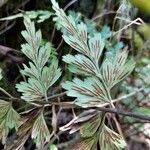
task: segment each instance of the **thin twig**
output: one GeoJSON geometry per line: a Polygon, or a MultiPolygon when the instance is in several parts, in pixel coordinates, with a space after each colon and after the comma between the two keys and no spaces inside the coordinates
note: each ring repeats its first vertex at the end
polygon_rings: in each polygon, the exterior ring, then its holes
{"type": "MultiPolygon", "coordinates": [[[[65,94],[66,96],[66,92],[64,92],[50,96],[47,97],[48,100],[53,99],[64,96],[65,94]]],[[[43,100],[44,100],[44,99],[43,98],[43,100]]]]}
{"type": "Polygon", "coordinates": [[[127,116],[132,117],[139,119],[150,121],[150,116],[147,116],[142,114],[129,112],[122,111],[115,109],[100,107],[102,108],[94,108],[99,111],[100,111],[113,113],[119,115],[127,116]]]}
{"type": "Polygon", "coordinates": [[[101,14],[96,16],[93,18],[92,17],[92,21],[94,21],[106,15],[112,14],[116,14],[116,11],[108,11],[110,12],[105,12],[101,14]]]}
{"type": "Polygon", "coordinates": [[[67,4],[64,8],[64,11],[66,11],[70,6],[74,4],[77,0],[73,0],[67,4]]]}
{"type": "Polygon", "coordinates": [[[2,92],[10,98],[12,99],[16,99],[12,96],[6,91],[2,88],[0,86],[0,91],[2,92]]]}
{"type": "MultiPolygon", "coordinates": [[[[130,21],[130,23],[122,28],[116,32],[113,33],[113,37],[114,36],[119,33],[126,29],[132,25],[134,24],[139,25],[143,24],[144,23],[141,18],[138,18],[132,21],[130,21]],[[138,21],[139,21],[139,22],[138,23],[138,21]]],[[[128,21],[129,23],[129,20],[125,20],[128,21]]]]}
{"type": "Polygon", "coordinates": [[[1,35],[7,31],[9,30],[15,25],[16,21],[14,21],[4,29],[0,31],[0,35],[1,35]]]}

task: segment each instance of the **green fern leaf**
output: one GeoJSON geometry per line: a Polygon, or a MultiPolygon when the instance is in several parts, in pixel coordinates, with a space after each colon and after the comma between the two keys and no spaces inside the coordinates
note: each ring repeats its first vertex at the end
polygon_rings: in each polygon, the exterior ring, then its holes
{"type": "Polygon", "coordinates": [[[17,131],[20,125],[20,116],[12,107],[10,103],[2,100],[0,100],[0,140],[1,138],[3,143],[7,142],[6,141],[6,138],[9,132],[9,130],[13,129],[14,127],[16,131],[17,131]]]}
{"type": "Polygon", "coordinates": [[[67,90],[68,90],[67,95],[73,97],[77,97],[77,99],[75,101],[76,104],[82,106],[84,106],[84,104],[92,102],[98,102],[102,104],[103,104],[110,101],[109,100],[108,94],[105,88],[98,78],[92,77],[88,77],[83,81],[77,78],[74,79],[73,82],[67,81],[66,82],[62,84],[62,87],[67,90]]]}
{"type": "Polygon", "coordinates": [[[31,62],[29,62],[29,68],[27,65],[23,64],[24,70],[21,70],[21,73],[26,76],[29,77],[34,78],[38,80],[39,78],[39,71],[36,66],[36,65],[31,62]]]}
{"type": "Polygon", "coordinates": [[[22,74],[28,77],[28,82],[20,82],[22,83],[16,85],[17,90],[22,93],[22,94],[21,98],[26,101],[37,101],[41,100],[45,97],[46,101],[47,99],[46,93],[49,88],[49,87],[53,85],[57,80],[60,77],[61,73],[60,69],[58,67],[58,62],[56,58],[51,60],[51,64],[47,66],[47,62],[49,61],[51,50],[52,48],[50,43],[48,43],[42,44],[42,39],[41,30],[37,31],[35,30],[35,26],[34,24],[29,18],[25,17],[24,19],[24,23],[27,31],[23,31],[22,34],[25,39],[27,43],[22,45],[22,52],[33,62],[29,62],[29,66],[28,66],[24,64],[24,70],[20,70],[22,74]]]}
{"type": "Polygon", "coordinates": [[[96,65],[98,65],[99,59],[101,55],[102,51],[104,47],[104,43],[102,39],[100,34],[98,33],[94,34],[94,36],[93,37],[89,37],[89,41],[88,39],[88,35],[87,26],[82,22],[78,24],[77,25],[71,16],[66,16],[66,15],[63,10],[59,8],[58,3],[57,4],[55,0],[52,0],[53,8],[55,11],[56,16],[59,18],[57,24],[58,22],[60,23],[62,27],[66,29],[67,30],[63,32],[63,37],[66,43],[67,43],[73,48],[79,52],[87,56],[93,61],[94,61],[96,65]]]}
{"type": "Polygon", "coordinates": [[[55,0],[51,0],[53,9],[55,10],[56,17],[55,20],[57,20],[60,26],[68,30],[67,31],[67,32],[72,35],[75,33],[76,33],[76,24],[73,17],[71,16],[68,17],[70,18],[67,17],[63,9],[60,9],[58,4],[55,0]]]}
{"type": "Polygon", "coordinates": [[[95,36],[94,37],[90,37],[89,40],[90,53],[89,57],[91,58],[94,63],[98,65],[99,64],[99,60],[105,45],[104,46],[104,42],[102,38],[101,39],[101,34],[97,33],[93,35],[95,36]]]}
{"type": "Polygon", "coordinates": [[[33,78],[29,78],[28,81],[29,82],[20,82],[20,84],[17,84],[16,87],[19,92],[22,92],[22,94],[21,98],[26,101],[40,101],[43,97],[44,99],[45,93],[45,92],[44,88],[41,83],[37,80],[33,78]]]}
{"type": "Polygon", "coordinates": [[[58,79],[61,75],[61,71],[59,67],[58,69],[58,61],[55,57],[54,59],[53,57],[51,65],[48,67],[44,67],[42,73],[41,77],[41,81],[42,81],[46,89],[48,90],[48,88],[54,84],[58,79]]]}
{"type": "Polygon", "coordinates": [[[100,69],[96,67],[94,63],[87,57],[83,55],[79,54],[74,56],[69,54],[65,56],[63,56],[63,61],[64,61],[69,64],[69,70],[74,73],[88,76],[95,75],[95,76],[99,74],[100,73],[100,69]]]}
{"type": "Polygon", "coordinates": [[[36,144],[39,149],[42,148],[42,145],[43,147],[45,142],[49,142],[50,138],[50,133],[45,121],[43,114],[43,111],[37,118],[35,122],[34,123],[32,130],[32,135],[31,135],[33,139],[35,139],[36,144]]]}
{"type": "Polygon", "coordinates": [[[102,118],[101,113],[97,112],[93,110],[88,110],[90,111],[86,111],[79,115],[74,121],[70,121],[67,126],[65,124],[64,130],[66,127],[67,131],[69,129],[71,130],[70,133],[73,133],[79,130],[81,135],[80,139],[77,141],[75,143],[72,147],[71,150],[95,150],[97,149],[97,145],[98,139],[97,132],[100,125],[101,120],[102,118]]]}
{"type": "Polygon", "coordinates": [[[93,137],[89,137],[91,138],[82,138],[78,141],[75,143],[76,144],[72,146],[71,150],[96,150],[97,148],[96,142],[97,143],[95,138],[93,137]]]}
{"type": "Polygon", "coordinates": [[[103,118],[101,113],[96,113],[95,116],[94,116],[87,121],[81,124],[80,127],[80,132],[81,136],[85,138],[86,137],[91,137],[95,136],[96,132],[97,132],[99,127],[101,123],[103,118]]]}
{"type": "Polygon", "coordinates": [[[1,100],[0,101],[0,120],[4,119],[3,118],[7,113],[9,109],[9,103],[5,101],[1,100]]]}
{"type": "Polygon", "coordinates": [[[103,80],[109,89],[110,89],[116,84],[122,80],[130,74],[133,70],[135,66],[135,62],[132,60],[127,60],[128,53],[125,49],[124,51],[120,52],[122,51],[117,52],[115,57],[113,61],[113,58],[108,58],[110,57],[106,58],[106,59],[103,63],[101,69],[101,75],[100,75],[102,80],[103,80]]]}
{"type": "Polygon", "coordinates": [[[40,47],[39,51],[38,52],[38,57],[37,55],[38,60],[36,64],[37,67],[39,68],[43,68],[46,63],[48,60],[50,56],[50,53],[51,47],[49,43],[46,43],[44,46],[40,47]]]}
{"type": "Polygon", "coordinates": [[[102,150],[122,150],[124,147],[125,149],[126,143],[122,137],[118,134],[110,129],[105,125],[103,125],[103,129],[102,127],[99,138],[99,144],[102,150]]]}
{"type": "MultiPolygon", "coordinates": [[[[78,74],[83,74],[87,75],[91,74],[92,75],[99,76],[100,72],[99,65],[99,61],[102,51],[104,47],[104,43],[102,39],[100,34],[95,34],[94,37],[90,37],[89,42],[89,46],[88,50],[89,52],[87,54],[82,52],[84,54],[88,56],[88,57],[79,54],[75,56],[70,55],[70,54],[63,57],[63,60],[69,64],[70,64],[69,68],[71,72],[78,74]]],[[[78,44],[74,43],[75,46],[78,46],[76,45],[78,44]]],[[[83,47],[84,51],[85,50],[87,49],[83,47]]],[[[72,45],[71,42],[70,45],[72,45]]],[[[88,45],[85,46],[88,47],[88,45]]],[[[84,37],[83,38],[84,40],[84,37]]]]}
{"type": "Polygon", "coordinates": [[[38,61],[39,47],[40,49],[42,38],[41,32],[40,30],[36,32],[34,22],[31,22],[29,18],[26,17],[24,20],[25,28],[26,26],[26,31],[22,31],[22,34],[25,39],[27,42],[27,43],[22,45],[22,52],[30,59],[36,64],[38,61]]]}
{"type": "Polygon", "coordinates": [[[55,0],[52,0],[53,8],[55,11],[56,17],[57,15],[57,20],[60,25],[61,26],[65,29],[67,30],[64,33],[63,37],[66,42],[67,43],[76,50],[81,53],[86,55],[87,54],[89,53],[89,50],[87,42],[87,28],[85,24],[83,23],[81,23],[77,25],[76,24],[73,17],[71,16],[66,16],[66,15],[63,10],[59,8],[58,3],[57,4],[55,0]]]}

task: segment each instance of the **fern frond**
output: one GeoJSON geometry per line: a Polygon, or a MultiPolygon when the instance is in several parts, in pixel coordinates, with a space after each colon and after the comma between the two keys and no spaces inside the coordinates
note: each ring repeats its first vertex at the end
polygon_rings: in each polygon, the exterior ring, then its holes
{"type": "Polygon", "coordinates": [[[63,37],[66,43],[67,43],[73,48],[79,52],[85,55],[91,59],[95,64],[97,67],[101,54],[101,53],[104,47],[104,43],[102,39],[100,34],[94,34],[94,36],[90,36],[88,37],[87,25],[82,22],[76,24],[72,16],[67,16],[61,8],[59,8],[58,3],[54,0],[52,0],[53,8],[55,11],[55,13],[58,18],[57,20],[60,25],[61,26],[65,29],[66,29],[63,33],[63,37]]]}
{"type": "Polygon", "coordinates": [[[21,98],[29,102],[30,101],[37,101],[42,100],[46,96],[47,91],[49,87],[53,85],[61,75],[61,71],[58,67],[58,62],[56,58],[52,60],[50,65],[46,65],[50,57],[51,49],[51,45],[50,43],[42,44],[42,37],[41,32],[40,30],[36,31],[34,23],[27,17],[24,18],[24,22],[26,29],[26,30],[22,32],[23,37],[24,37],[27,42],[27,43],[22,45],[22,52],[33,62],[29,62],[29,66],[28,66],[24,64],[24,70],[20,70],[22,74],[28,77],[28,82],[20,82],[22,83],[16,85],[17,90],[22,93],[22,94],[21,98]]]}
{"type": "Polygon", "coordinates": [[[4,144],[5,142],[6,144],[6,138],[10,130],[14,128],[17,131],[20,125],[20,115],[15,111],[10,103],[3,100],[0,100],[0,138],[4,144]]]}
{"type": "Polygon", "coordinates": [[[34,140],[35,138],[37,148],[42,149],[43,145],[44,147],[45,142],[49,142],[50,138],[50,135],[49,130],[46,124],[43,114],[43,112],[41,112],[40,115],[39,115],[34,123],[32,130],[32,134],[31,135],[34,140]]]}
{"type": "Polygon", "coordinates": [[[126,144],[126,143],[122,137],[123,136],[121,136],[117,133],[112,130],[105,125],[103,125],[103,128],[102,126],[101,131],[99,137],[99,144],[102,150],[113,150],[111,149],[116,150],[121,150],[125,148],[126,144]]]}
{"type": "MultiPolygon", "coordinates": [[[[107,57],[100,66],[100,59],[105,46],[107,50],[109,47],[104,45],[109,43],[105,40],[111,36],[110,29],[105,27],[101,33],[95,32],[92,34],[88,33],[87,25],[82,22],[75,22],[72,16],[67,16],[55,0],[51,0],[55,11],[57,24],[63,28],[63,37],[66,43],[68,44],[78,52],[81,53],[74,56],[69,54],[63,57],[64,61],[69,64],[70,71],[78,75],[82,75],[85,77],[83,81],[75,77],[72,81],[67,81],[61,85],[62,87],[67,90],[67,95],[76,98],[74,103],[82,107],[86,106],[90,107],[93,103],[97,104],[111,103],[111,97],[110,92],[111,88],[130,74],[134,67],[135,66],[134,61],[130,60],[128,62],[127,58],[128,54],[126,50],[120,51],[113,58],[107,57]]],[[[73,119],[66,127],[67,130],[71,128],[71,132],[75,131],[80,130],[81,138],[72,149],[73,150],[77,149],[82,150],[93,150],[97,149],[97,145],[99,145],[101,149],[106,150],[112,150],[110,149],[119,150],[123,148],[127,145],[124,140],[121,136],[110,129],[104,124],[105,117],[100,115],[98,118],[94,116],[85,121],[76,123],[73,119]]],[[[116,48],[120,47],[120,42],[116,48]]]]}
{"type": "MultiPolygon", "coordinates": [[[[77,23],[71,18],[70,17],[72,16],[67,16],[61,8],[59,8],[58,3],[54,0],[52,0],[53,8],[55,11],[55,13],[58,18],[58,23],[66,30],[63,33],[63,37],[66,42],[67,43],[81,54],[78,54],[74,56],[70,54],[63,57],[64,61],[69,64],[69,70],[74,73],[77,74],[85,76],[89,76],[93,78],[97,77],[97,83],[101,85],[99,86],[106,91],[104,92],[103,92],[105,96],[100,98],[99,101],[102,102],[106,102],[111,99],[110,96],[110,91],[114,86],[115,85],[122,80],[128,75],[129,75],[135,66],[135,64],[133,60],[127,60],[128,53],[126,50],[120,51],[112,58],[108,57],[102,62],[102,65],[100,65],[100,60],[102,52],[105,46],[105,42],[108,37],[110,37],[111,33],[109,28],[105,27],[102,31],[101,33],[94,33],[93,36],[89,35],[87,31],[87,27],[84,23],[80,22],[81,23],[77,23]]],[[[68,95],[77,97],[76,102],[76,104],[79,104],[78,101],[82,101],[86,103],[92,101],[90,102],[94,101],[94,99],[90,98],[87,101],[87,96],[85,101],[83,101],[83,98],[76,96],[72,94],[69,95],[70,92],[68,92],[68,95]]],[[[94,90],[89,82],[87,86],[91,91],[94,90]]],[[[63,86],[65,89],[72,92],[72,88],[67,88],[67,86],[63,86]]],[[[78,88],[82,88],[82,84],[77,86],[78,88]]],[[[74,85],[74,81],[73,80],[72,85],[74,85]]],[[[84,93],[82,90],[82,95],[84,95],[84,93]]],[[[99,100],[95,99],[95,102],[99,100]]],[[[71,84],[69,81],[68,85],[71,84]]],[[[119,42],[119,46],[120,48],[120,44],[119,42]]],[[[86,96],[86,92],[85,90],[85,94],[86,96]]],[[[80,104],[81,106],[82,102],[80,104]]]]}

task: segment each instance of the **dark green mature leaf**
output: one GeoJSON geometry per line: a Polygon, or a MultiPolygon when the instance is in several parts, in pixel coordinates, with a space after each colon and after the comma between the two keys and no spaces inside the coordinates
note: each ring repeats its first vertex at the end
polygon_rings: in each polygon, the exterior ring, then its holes
{"type": "Polygon", "coordinates": [[[10,103],[2,100],[0,100],[0,140],[1,138],[3,143],[7,142],[6,141],[6,138],[9,132],[9,130],[15,128],[15,130],[18,130],[18,128],[20,125],[20,120],[19,122],[20,116],[12,107],[10,103]]]}
{"type": "Polygon", "coordinates": [[[122,80],[126,77],[131,73],[135,66],[135,62],[132,60],[127,60],[128,53],[127,50],[123,50],[125,51],[119,51],[116,55],[113,61],[113,58],[105,58],[107,59],[103,62],[101,70],[101,74],[100,76],[103,81],[107,86],[110,89],[116,84],[122,80]]]}
{"type": "Polygon", "coordinates": [[[76,104],[81,106],[87,103],[94,102],[100,102],[98,103],[103,104],[107,102],[111,102],[109,100],[108,94],[105,88],[98,78],[94,77],[88,77],[83,81],[77,78],[74,79],[73,82],[67,81],[66,82],[62,84],[62,87],[67,90],[68,90],[67,95],[73,97],[77,97],[77,99],[75,101],[76,104]]]}
{"type": "Polygon", "coordinates": [[[124,147],[125,149],[126,143],[123,138],[122,136],[121,136],[117,133],[110,129],[105,125],[103,125],[103,128],[102,126],[101,131],[99,137],[99,144],[101,149],[104,150],[122,150],[124,147]]]}
{"type": "Polygon", "coordinates": [[[45,142],[49,142],[50,138],[50,133],[45,121],[43,114],[43,111],[37,118],[35,122],[34,123],[32,130],[32,135],[31,135],[33,139],[35,139],[36,144],[39,149],[41,149],[44,145],[45,142]]]}

